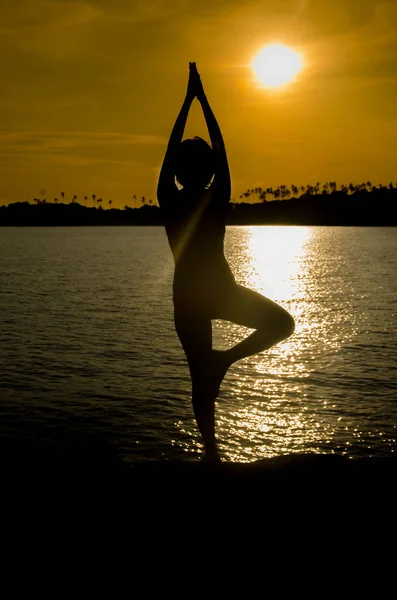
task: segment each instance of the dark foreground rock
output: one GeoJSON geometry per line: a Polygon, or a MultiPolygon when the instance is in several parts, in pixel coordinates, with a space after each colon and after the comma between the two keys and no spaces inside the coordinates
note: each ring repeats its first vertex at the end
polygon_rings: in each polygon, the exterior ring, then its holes
{"type": "Polygon", "coordinates": [[[211,563],[213,569],[221,556],[230,583],[236,574],[227,567],[229,560],[263,561],[269,557],[285,568],[286,561],[305,560],[309,552],[311,566],[314,560],[324,564],[325,555],[330,565],[337,554],[345,560],[384,552],[394,535],[396,526],[395,491],[396,459],[392,457],[352,460],[336,455],[290,455],[243,464],[225,463],[215,466],[196,461],[153,461],[131,466],[120,460],[110,448],[92,441],[52,444],[40,440],[2,439],[0,443],[0,511],[2,527],[2,548],[10,555],[18,555],[18,563],[60,564],[65,578],[71,577],[70,564],[77,561],[86,569],[88,564],[93,565],[97,582],[99,559],[105,572],[111,561],[124,565],[125,573],[144,577],[146,587],[156,583],[156,569],[166,569],[174,586],[181,576],[181,565],[187,565],[195,571],[194,579],[211,563]],[[148,564],[153,571],[148,579],[148,564]]]}
{"type": "Polygon", "coordinates": [[[121,509],[149,510],[151,506],[164,507],[172,511],[195,507],[230,507],[245,504],[260,506],[273,505],[277,507],[286,500],[291,507],[307,501],[323,505],[334,503],[339,506],[350,499],[360,502],[369,502],[382,497],[386,506],[389,498],[393,497],[397,470],[397,456],[351,459],[335,454],[293,454],[247,463],[222,463],[214,465],[199,461],[150,461],[132,465],[122,461],[112,449],[102,444],[76,441],[56,444],[38,440],[4,439],[0,441],[0,473],[2,484],[2,499],[24,496],[26,505],[43,496],[59,502],[69,498],[82,503],[94,497],[96,507],[116,505],[121,509]]]}

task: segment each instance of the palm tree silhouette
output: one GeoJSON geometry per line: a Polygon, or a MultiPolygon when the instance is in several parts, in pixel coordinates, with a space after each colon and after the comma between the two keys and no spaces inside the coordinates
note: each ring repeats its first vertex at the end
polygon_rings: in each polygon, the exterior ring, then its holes
{"type": "Polygon", "coordinates": [[[266,190],[262,190],[259,196],[259,198],[264,204],[267,200],[267,192],[266,190]]]}
{"type": "Polygon", "coordinates": [[[273,191],[272,187],[268,187],[266,190],[267,197],[268,196],[273,196],[273,191]]]}
{"type": "Polygon", "coordinates": [[[250,195],[250,190],[247,190],[247,191],[243,193],[240,195],[240,199],[244,198],[248,198],[250,195]]]}
{"type": "Polygon", "coordinates": [[[280,186],[280,194],[282,199],[284,199],[290,196],[291,194],[289,188],[285,185],[284,184],[280,186]]]}

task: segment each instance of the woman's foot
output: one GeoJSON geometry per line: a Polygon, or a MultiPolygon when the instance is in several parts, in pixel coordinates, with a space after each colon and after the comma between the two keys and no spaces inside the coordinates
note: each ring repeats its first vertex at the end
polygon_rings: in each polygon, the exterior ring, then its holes
{"type": "Polygon", "coordinates": [[[205,453],[202,459],[202,462],[209,465],[217,465],[221,463],[222,462],[220,457],[217,451],[213,452],[211,452],[205,451],[205,453]]]}

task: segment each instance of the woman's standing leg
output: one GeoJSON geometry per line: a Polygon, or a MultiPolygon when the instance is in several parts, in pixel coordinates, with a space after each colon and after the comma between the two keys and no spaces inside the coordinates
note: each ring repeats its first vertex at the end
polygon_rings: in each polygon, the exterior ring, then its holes
{"type": "Polygon", "coordinates": [[[216,446],[215,429],[215,402],[216,396],[210,386],[210,377],[212,365],[212,327],[210,319],[196,314],[180,311],[175,308],[174,317],[175,327],[188,361],[192,383],[192,400],[194,413],[204,444],[206,458],[213,460],[220,460],[216,446]]]}

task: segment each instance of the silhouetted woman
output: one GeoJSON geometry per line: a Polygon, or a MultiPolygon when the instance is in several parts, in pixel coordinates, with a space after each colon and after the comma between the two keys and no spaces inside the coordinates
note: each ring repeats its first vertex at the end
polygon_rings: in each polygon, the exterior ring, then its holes
{"type": "Polygon", "coordinates": [[[205,94],[195,63],[191,63],[187,93],[172,131],[158,182],[158,198],[170,246],[175,262],[173,292],[175,327],[188,361],[192,383],[192,399],[194,412],[204,443],[206,459],[219,460],[215,436],[215,403],[221,383],[230,365],[243,358],[263,351],[290,336],[294,330],[294,321],[288,312],[272,301],[237,284],[224,255],[225,220],[231,192],[230,174],[222,134],[205,94]],[[222,319],[256,330],[235,346],[225,351],[217,351],[212,348],[212,319],[222,319]],[[212,148],[202,138],[182,139],[190,107],[195,97],[200,102],[208,129],[212,148]],[[175,176],[182,188],[176,187],[175,176]]]}

